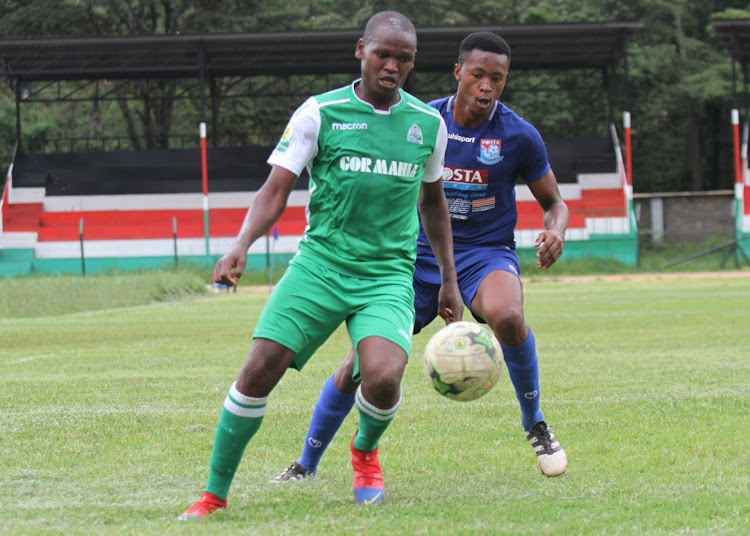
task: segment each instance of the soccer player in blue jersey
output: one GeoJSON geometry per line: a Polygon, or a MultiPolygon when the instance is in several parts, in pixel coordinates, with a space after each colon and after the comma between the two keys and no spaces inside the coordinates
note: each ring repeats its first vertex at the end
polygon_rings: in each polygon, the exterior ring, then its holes
{"type": "Polygon", "coordinates": [[[388,10],[370,18],[354,52],[361,63],[362,78],[349,85],[308,99],[292,116],[284,133],[268,160],[273,168],[245,218],[234,246],[216,263],[214,281],[234,286],[246,265],[248,247],[267,232],[282,213],[298,175],[307,167],[310,177],[308,225],[298,251],[266,305],[255,328],[251,352],[224,401],[211,454],[208,483],[200,499],[178,517],[182,520],[202,518],[226,505],[226,497],[245,448],[258,429],[265,414],[268,396],[290,366],[299,369],[344,321],[357,353],[349,373],[360,382],[353,399],[360,413],[359,428],[351,442],[354,499],[360,505],[376,505],[384,498],[384,484],[378,457],[378,442],[397,412],[401,399],[400,383],[411,347],[414,312],[413,276],[419,225],[417,207],[439,261],[441,274],[440,311],[445,321],[460,320],[464,307],[456,277],[449,216],[441,179],[447,134],[445,124],[439,113],[400,88],[415,62],[417,32],[407,17],[388,10]]]}
{"type": "MultiPolygon", "coordinates": [[[[540,386],[535,338],[523,314],[523,292],[514,239],[514,229],[517,222],[515,187],[518,178],[523,179],[543,210],[545,230],[535,239],[537,268],[547,270],[561,255],[568,222],[568,209],[562,198],[541,137],[535,128],[498,100],[507,82],[511,56],[510,48],[502,38],[490,32],[477,32],[466,37],[460,45],[458,62],[453,69],[459,87],[455,95],[428,103],[440,112],[449,130],[443,183],[451,214],[457,276],[463,299],[476,319],[489,325],[501,343],[507,368],[520,405],[522,427],[535,452],[541,472],[549,477],[561,475],[567,467],[566,454],[545,421],[540,406],[540,386]]],[[[323,453],[351,408],[356,387],[352,373],[352,352],[325,384],[316,405],[301,457],[271,482],[282,482],[314,476],[323,453]]],[[[418,251],[414,281],[416,315],[414,333],[418,332],[439,314],[438,291],[440,283],[438,265],[422,228],[418,240],[418,251]]]]}

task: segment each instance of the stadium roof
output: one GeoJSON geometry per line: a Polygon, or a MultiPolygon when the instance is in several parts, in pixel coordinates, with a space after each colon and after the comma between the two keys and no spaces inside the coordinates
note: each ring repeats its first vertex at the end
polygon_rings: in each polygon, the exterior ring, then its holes
{"type": "Polygon", "coordinates": [[[726,48],[733,60],[738,61],[744,64],[750,59],[750,19],[735,19],[733,20],[715,20],[711,23],[717,33],[720,40],[726,48]]]}
{"type": "MultiPolygon", "coordinates": [[[[361,30],[318,31],[131,37],[69,38],[0,40],[0,77],[6,80],[73,80],[159,78],[194,78],[203,74],[214,77],[265,75],[359,73],[359,68],[353,52],[361,30]]],[[[613,65],[626,54],[628,37],[643,25],[639,22],[595,23],[491,26],[418,27],[418,54],[415,70],[419,72],[445,72],[455,60],[460,40],[472,31],[493,31],[504,37],[511,47],[513,69],[600,69],[613,65]]]]}

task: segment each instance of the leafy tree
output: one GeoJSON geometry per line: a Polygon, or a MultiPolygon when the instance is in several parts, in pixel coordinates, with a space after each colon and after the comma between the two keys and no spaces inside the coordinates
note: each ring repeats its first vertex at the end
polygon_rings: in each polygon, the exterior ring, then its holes
{"type": "Polygon", "coordinates": [[[75,37],[83,37],[92,35],[93,31],[85,12],[77,3],[61,0],[6,0],[0,4],[0,34],[5,38],[37,38],[66,36],[75,37]]]}
{"type": "MultiPolygon", "coordinates": [[[[231,29],[238,30],[237,25],[248,21],[247,13],[255,13],[258,3],[251,0],[224,1],[219,0],[84,0],[80,3],[97,35],[145,36],[202,33],[231,29]]],[[[141,149],[141,138],[136,127],[136,116],[141,128],[146,148],[164,148],[169,146],[176,94],[181,83],[172,79],[149,79],[118,86],[116,93],[118,105],[129,136],[135,149],[141,149]]]]}
{"type": "MultiPolygon", "coordinates": [[[[5,38],[74,36],[134,36],[361,28],[372,13],[390,8],[408,15],[417,26],[496,25],[620,21],[643,21],[644,27],[631,40],[627,65],[627,96],[619,82],[614,92],[616,110],[629,109],[633,120],[634,185],[637,192],[731,188],[733,167],[729,111],[732,106],[731,65],[709,22],[714,18],[750,18],[748,0],[715,0],[709,3],[684,0],[485,0],[459,3],[449,0],[311,0],[304,2],[291,0],[0,0],[0,34],[5,38]]],[[[36,131],[38,141],[63,131],[95,136],[128,136],[134,148],[168,147],[174,133],[194,132],[200,116],[194,80],[143,80],[126,83],[103,82],[98,86],[70,81],[66,86],[89,97],[89,101],[54,105],[43,103],[23,105],[25,132],[36,131]],[[44,128],[44,121],[53,113],[53,127],[44,128]]],[[[605,134],[609,107],[601,73],[537,71],[524,72],[512,68],[510,82],[502,99],[535,124],[545,136],[605,134]]],[[[349,77],[289,77],[210,80],[213,105],[209,110],[210,119],[236,138],[237,143],[272,144],[290,111],[301,102],[301,96],[339,84],[349,77]]],[[[414,83],[420,97],[429,98],[455,91],[455,82],[448,71],[443,75],[417,74],[414,83]]],[[[0,133],[15,133],[14,95],[6,90],[0,94],[0,133]]],[[[626,64],[618,63],[615,80],[624,80],[626,64]]]]}

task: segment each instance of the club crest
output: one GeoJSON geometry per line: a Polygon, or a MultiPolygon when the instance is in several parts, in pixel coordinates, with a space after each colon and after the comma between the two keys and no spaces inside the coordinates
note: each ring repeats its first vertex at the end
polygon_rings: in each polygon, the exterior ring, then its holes
{"type": "Polygon", "coordinates": [[[501,139],[481,139],[480,156],[479,154],[478,160],[482,163],[488,165],[493,165],[503,160],[503,156],[501,153],[501,139]]]}
{"type": "Polygon", "coordinates": [[[407,141],[412,143],[421,144],[423,143],[423,135],[421,130],[415,122],[409,129],[407,136],[407,141]]]}

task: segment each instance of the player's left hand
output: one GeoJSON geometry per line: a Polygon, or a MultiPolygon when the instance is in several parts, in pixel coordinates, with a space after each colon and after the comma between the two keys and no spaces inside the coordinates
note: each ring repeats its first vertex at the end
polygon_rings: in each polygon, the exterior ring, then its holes
{"type": "Polygon", "coordinates": [[[445,284],[441,286],[439,293],[438,313],[444,320],[448,324],[462,320],[464,305],[459,288],[457,284],[445,284]]]}
{"type": "Polygon", "coordinates": [[[537,260],[537,268],[546,270],[558,260],[562,254],[563,248],[564,236],[558,232],[553,230],[544,230],[537,238],[533,246],[539,249],[536,254],[537,260]]]}

